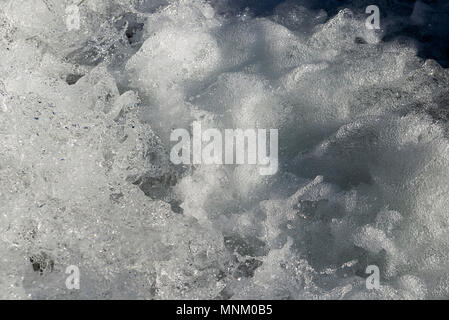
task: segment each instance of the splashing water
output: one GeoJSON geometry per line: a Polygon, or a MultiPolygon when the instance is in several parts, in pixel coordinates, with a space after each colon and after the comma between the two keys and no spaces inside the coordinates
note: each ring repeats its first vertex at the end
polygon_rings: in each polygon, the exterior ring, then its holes
{"type": "MultiPolygon", "coordinates": [[[[266,17],[257,17],[246,11],[226,12],[227,1],[187,1],[87,0],[79,4],[79,29],[67,30],[67,7],[73,2],[56,0],[2,0],[0,11],[0,255],[0,298],[52,298],[241,299],[399,299],[448,297],[449,291],[449,142],[447,138],[449,72],[434,61],[418,58],[416,43],[404,37],[382,42],[383,31],[365,29],[366,15],[344,8],[331,17],[325,10],[308,7],[303,1],[281,3],[266,17]],[[261,176],[256,165],[218,165],[176,166],[169,161],[170,133],[174,128],[188,128],[195,120],[210,128],[279,128],[279,172],[273,176],[261,176]],[[65,268],[71,264],[80,267],[80,290],[70,291],[65,287],[65,268]],[[365,289],[366,266],[380,266],[380,290],[365,289]]],[[[395,18],[389,18],[381,23],[392,24],[395,18]]]]}

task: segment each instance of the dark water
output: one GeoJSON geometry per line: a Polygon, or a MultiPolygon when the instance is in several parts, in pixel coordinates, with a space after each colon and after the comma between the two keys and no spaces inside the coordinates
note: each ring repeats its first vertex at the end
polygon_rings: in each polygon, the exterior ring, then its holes
{"type": "MultiPolygon", "coordinates": [[[[389,23],[383,26],[381,21],[381,26],[385,31],[385,36],[383,40],[387,42],[400,38],[414,39],[418,48],[418,55],[425,59],[433,59],[437,61],[445,68],[449,67],[449,1],[445,0],[381,0],[377,1],[369,0],[358,0],[354,1],[342,0],[286,0],[290,2],[313,9],[325,9],[331,19],[341,8],[349,8],[358,13],[364,13],[366,7],[375,4],[380,8],[381,18],[389,23]],[[415,6],[423,8],[420,15],[421,22],[418,24],[412,20],[412,16],[415,6]]],[[[276,6],[286,1],[278,0],[211,0],[215,7],[223,11],[228,11],[237,12],[246,10],[251,14],[255,16],[268,16],[272,15],[276,6]]]]}

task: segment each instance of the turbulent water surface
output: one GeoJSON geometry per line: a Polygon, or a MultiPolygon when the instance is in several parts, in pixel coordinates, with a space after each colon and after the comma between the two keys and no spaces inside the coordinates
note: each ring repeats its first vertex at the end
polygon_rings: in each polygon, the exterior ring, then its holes
{"type": "Polygon", "coordinates": [[[366,29],[365,1],[269,1],[259,6],[250,1],[150,0],[83,0],[79,5],[80,26],[72,29],[66,9],[73,2],[64,0],[0,0],[0,270],[0,298],[78,299],[82,298],[217,299],[400,299],[443,298],[449,296],[449,143],[448,139],[449,75],[440,21],[448,21],[449,6],[444,2],[435,6],[404,1],[377,1],[381,11],[381,30],[366,29]],[[194,120],[209,128],[279,128],[279,171],[273,176],[261,176],[256,165],[176,166],[169,161],[170,133],[174,128],[189,128],[194,120]],[[67,290],[65,270],[70,264],[80,268],[80,290],[67,290]],[[380,290],[367,290],[365,268],[376,264],[380,270],[380,290]],[[426,25],[433,27],[432,39],[426,37],[426,25]]]}

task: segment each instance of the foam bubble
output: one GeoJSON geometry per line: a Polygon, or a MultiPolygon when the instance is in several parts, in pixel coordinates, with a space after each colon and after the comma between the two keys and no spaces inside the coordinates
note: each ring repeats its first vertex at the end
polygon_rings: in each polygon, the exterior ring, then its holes
{"type": "MultiPolygon", "coordinates": [[[[272,16],[254,17],[248,13],[220,15],[218,9],[231,6],[226,2],[182,1],[89,1],[80,6],[80,31],[66,30],[65,2],[34,0],[25,7],[9,1],[0,9],[0,69],[2,76],[0,84],[0,208],[0,261],[9,268],[0,270],[1,298],[53,298],[258,299],[415,299],[447,297],[449,291],[448,278],[447,229],[449,146],[447,139],[447,98],[448,72],[434,61],[418,59],[416,45],[411,41],[382,42],[383,33],[364,28],[365,17],[345,8],[334,16],[323,10],[311,10],[304,2],[280,4],[272,16]],[[256,166],[205,166],[176,167],[168,161],[169,133],[173,128],[189,128],[194,120],[206,127],[224,129],[279,128],[280,168],[275,176],[260,176],[256,166]],[[78,265],[82,273],[82,288],[70,295],[63,284],[67,265],[78,265]],[[366,266],[377,265],[381,273],[381,289],[369,292],[365,286],[366,266]]],[[[418,22],[425,12],[418,8],[413,15],[418,22]]]]}

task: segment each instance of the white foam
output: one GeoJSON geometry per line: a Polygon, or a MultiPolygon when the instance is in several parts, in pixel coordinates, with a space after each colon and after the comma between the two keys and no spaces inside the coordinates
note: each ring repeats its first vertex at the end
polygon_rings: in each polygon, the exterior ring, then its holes
{"type": "Polygon", "coordinates": [[[63,266],[77,264],[84,279],[75,297],[209,299],[218,298],[304,298],[308,299],[365,298],[440,298],[449,295],[448,214],[449,146],[446,135],[447,123],[441,120],[449,73],[432,61],[421,62],[412,43],[381,43],[382,34],[364,28],[364,18],[344,9],[326,22],[326,13],[287,3],[275,10],[275,16],[263,18],[219,16],[211,5],[202,1],[116,1],[87,2],[81,6],[81,31],[67,31],[64,18],[64,2],[33,0],[31,4],[19,5],[9,0],[0,10],[0,72],[0,181],[0,258],[8,268],[0,270],[1,298],[68,298],[63,279],[63,266]],[[261,177],[255,166],[202,166],[178,168],[169,163],[167,155],[169,132],[174,128],[188,128],[195,119],[210,128],[279,128],[280,166],[277,176],[261,177]],[[112,18],[122,17],[126,12],[144,24],[140,46],[128,43],[124,30],[116,27],[112,18]],[[381,290],[366,291],[364,270],[371,263],[381,267],[381,290]],[[28,259],[33,254],[54,261],[55,269],[34,273],[28,259]],[[82,77],[74,83],[66,83],[67,76],[82,77]]]}

